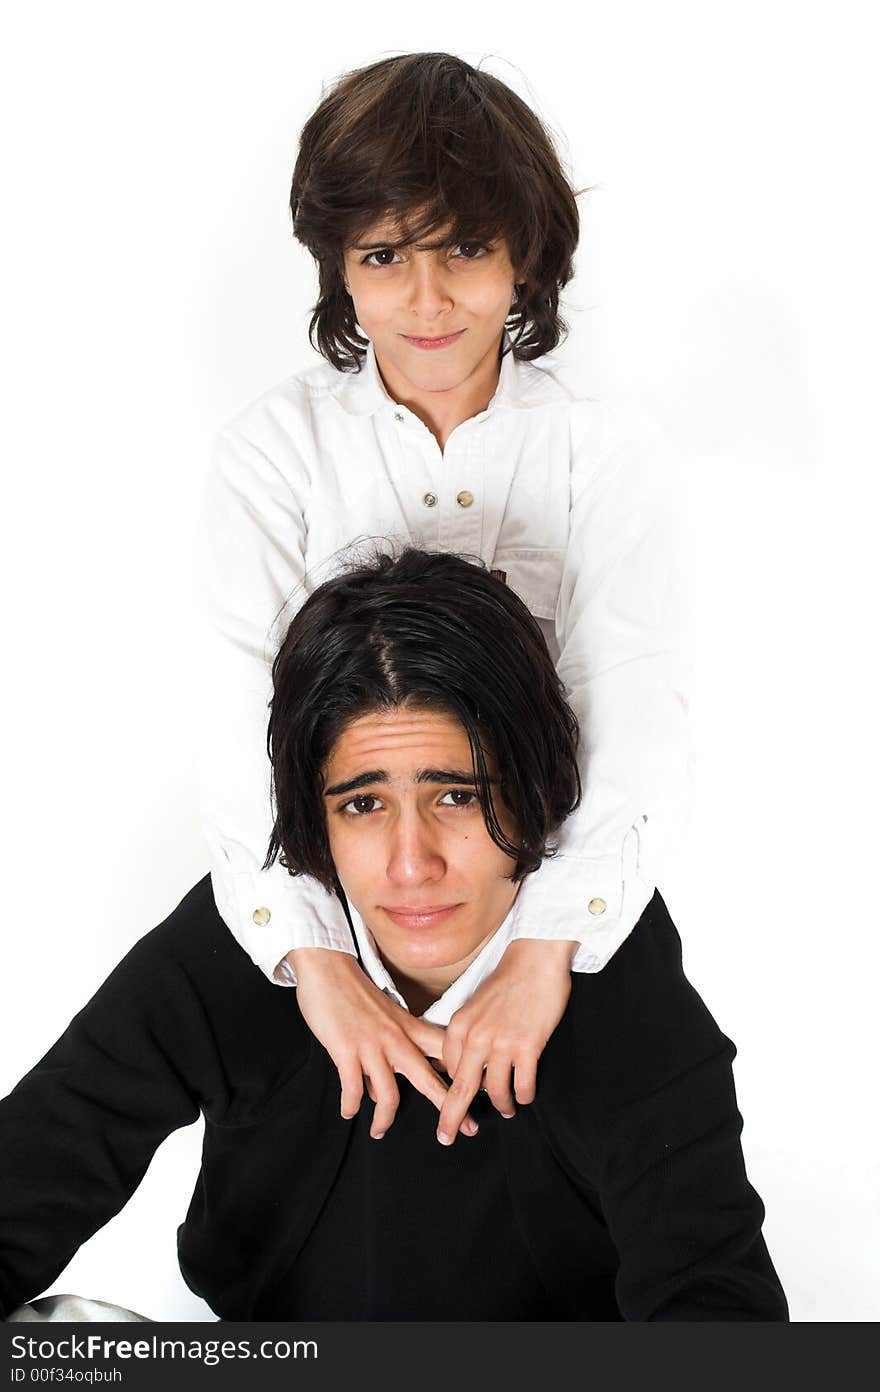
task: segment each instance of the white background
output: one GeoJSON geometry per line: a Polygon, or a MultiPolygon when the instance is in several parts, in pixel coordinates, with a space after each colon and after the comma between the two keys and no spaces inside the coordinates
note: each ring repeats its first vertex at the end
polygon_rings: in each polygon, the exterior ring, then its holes
{"type": "MultiPolygon", "coordinates": [[[[766,1236],[797,1320],[870,1320],[880,1316],[877,1126],[876,651],[878,226],[873,63],[866,4],[587,3],[562,5],[303,6],[275,1],[123,4],[23,5],[6,21],[0,82],[4,138],[2,248],[2,746],[4,875],[1,1092],[35,1062],[130,944],[168,913],[204,870],[194,787],[195,673],[191,563],[195,510],[213,432],[253,396],[314,358],[305,338],[314,285],[309,257],[291,240],[287,196],[299,129],[327,82],[345,70],[400,50],[445,49],[489,66],[544,114],[585,197],[566,360],[591,389],[659,418],[691,469],[699,789],[691,838],[661,886],[683,936],[689,974],[740,1051],[736,1069],[749,1173],[767,1205],[766,1236]]],[[[195,1180],[199,1127],[170,1139],[126,1212],[84,1248],[54,1288],[124,1303],[154,1318],[211,1318],[177,1273],[173,1238],[195,1180]]]]}

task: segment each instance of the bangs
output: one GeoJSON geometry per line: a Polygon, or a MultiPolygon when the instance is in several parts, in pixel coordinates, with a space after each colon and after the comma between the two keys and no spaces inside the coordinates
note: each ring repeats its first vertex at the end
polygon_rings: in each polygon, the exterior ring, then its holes
{"type": "Polygon", "coordinates": [[[436,192],[428,198],[402,195],[397,204],[377,199],[377,211],[359,219],[352,227],[344,244],[344,249],[375,250],[385,246],[396,247],[416,246],[420,250],[441,250],[466,242],[489,244],[503,238],[510,240],[503,210],[482,199],[450,198],[447,193],[436,192]]]}

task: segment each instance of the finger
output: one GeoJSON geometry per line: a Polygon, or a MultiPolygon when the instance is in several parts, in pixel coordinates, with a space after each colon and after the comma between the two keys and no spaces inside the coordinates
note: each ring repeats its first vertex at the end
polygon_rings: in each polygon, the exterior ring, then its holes
{"type": "Polygon", "coordinates": [[[443,1061],[443,1051],[447,1033],[445,1029],[425,1022],[417,1017],[407,1016],[406,1021],[401,1022],[408,1037],[425,1056],[439,1061],[443,1061]]]}
{"type": "Polygon", "coordinates": [[[356,1115],[360,1107],[363,1096],[363,1077],[360,1065],[356,1059],[351,1059],[337,1065],[341,1086],[340,1110],[343,1118],[350,1119],[356,1115]]]}
{"type": "Polygon", "coordinates": [[[527,1058],[518,1058],[514,1064],[514,1090],[517,1102],[521,1104],[528,1104],[534,1101],[536,1091],[537,1055],[532,1055],[527,1058]]]}
{"type": "Polygon", "coordinates": [[[385,1059],[377,1056],[370,1062],[368,1077],[375,1103],[374,1113],[369,1133],[373,1139],[381,1139],[394,1121],[399,1103],[399,1093],[392,1069],[385,1059]]]}
{"type": "Polygon", "coordinates": [[[466,1035],[462,1028],[454,1026],[446,1029],[442,1052],[442,1058],[445,1071],[450,1078],[454,1078],[459,1070],[462,1056],[464,1051],[466,1035]]]}
{"type": "Polygon", "coordinates": [[[510,1119],[515,1113],[515,1106],[511,1089],[512,1060],[507,1052],[491,1056],[486,1070],[484,1087],[495,1109],[504,1117],[510,1119]]]}
{"type": "MultiPolygon", "coordinates": [[[[441,1111],[447,1098],[449,1089],[436,1072],[418,1052],[414,1051],[412,1055],[395,1063],[395,1071],[408,1078],[411,1084],[441,1111]]],[[[466,1136],[474,1136],[479,1129],[477,1122],[466,1112],[457,1129],[466,1136]]]]}
{"type": "Polygon", "coordinates": [[[447,1092],[438,1123],[437,1138],[442,1144],[451,1145],[473,1099],[482,1082],[483,1074],[483,1059],[480,1053],[476,1051],[469,1053],[465,1051],[462,1055],[455,1075],[447,1092]]]}

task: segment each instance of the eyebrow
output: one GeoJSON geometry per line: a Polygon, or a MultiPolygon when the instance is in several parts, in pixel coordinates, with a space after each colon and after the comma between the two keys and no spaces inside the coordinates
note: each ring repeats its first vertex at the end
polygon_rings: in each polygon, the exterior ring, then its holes
{"type": "MultiPolygon", "coordinates": [[[[429,769],[420,769],[415,779],[419,783],[467,785],[476,788],[477,784],[473,771],[429,769]]],[[[365,772],[349,780],[342,781],[324,790],[324,796],[329,797],[342,795],[372,785],[390,781],[388,773],[384,769],[365,772]]],[[[497,781],[490,778],[489,783],[497,781]]]]}

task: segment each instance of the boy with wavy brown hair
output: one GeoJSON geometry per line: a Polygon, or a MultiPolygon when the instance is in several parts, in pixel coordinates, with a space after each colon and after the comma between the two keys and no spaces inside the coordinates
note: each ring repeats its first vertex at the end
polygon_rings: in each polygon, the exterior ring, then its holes
{"type": "MultiPolygon", "coordinates": [[[[435,1057],[453,1081],[441,1106],[437,1135],[444,1145],[477,1129],[467,1110],[479,1087],[505,1117],[535,1098],[537,1063],[568,1002],[572,971],[600,972],[635,925],[653,894],[661,853],[674,838],[688,800],[688,763],[670,473],[653,453],[626,446],[607,408],[566,388],[550,355],[565,331],[558,298],[571,277],[579,227],[576,197],[546,130],[535,112],[500,80],[447,53],[417,53],[383,60],[346,75],[325,95],[303,130],[290,193],[294,234],[314,257],[320,278],[310,335],[325,362],[279,383],[240,414],[219,436],[204,515],[204,577],[213,630],[205,767],[206,819],[216,906],[233,933],[272,981],[298,986],[298,1008],[339,1069],[342,1115],[357,1113],[366,1087],[376,1104],[371,1135],[384,1136],[400,1102],[395,1073],[436,1098],[435,1057]],[[562,826],[556,849],[518,895],[511,939],[497,968],[443,1029],[426,1023],[378,990],[359,967],[341,904],[316,879],[266,857],[274,817],[266,737],[272,661],[290,616],[330,571],[335,556],[364,534],[479,558],[517,592],[540,623],[581,726],[583,802],[562,826]]],[[[431,905],[431,884],[412,866],[411,907],[431,905]]]]}

